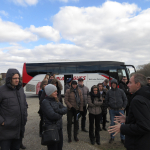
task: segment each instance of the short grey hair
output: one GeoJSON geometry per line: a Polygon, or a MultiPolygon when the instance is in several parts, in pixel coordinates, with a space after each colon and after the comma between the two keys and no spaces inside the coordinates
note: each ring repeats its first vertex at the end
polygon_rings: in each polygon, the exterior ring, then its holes
{"type": "Polygon", "coordinates": [[[134,73],[134,75],[133,73],[131,77],[134,76],[134,80],[136,84],[137,83],[139,82],[141,85],[141,87],[146,85],[147,83],[146,77],[142,74],[138,73],[134,73]]]}

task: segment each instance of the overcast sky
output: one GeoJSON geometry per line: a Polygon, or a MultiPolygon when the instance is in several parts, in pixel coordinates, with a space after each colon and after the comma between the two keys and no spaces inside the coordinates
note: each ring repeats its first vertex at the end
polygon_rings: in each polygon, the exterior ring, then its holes
{"type": "Polygon", "coordinates": [[[1,0],[0,5],[0,73],[7,72],[8,68],[17,68],[22,74],[22,67],[24,62],[50,61],[52,59],[64,60],[62,59],[77,60],[94,60],[117,61],[122,61],[127,64],[138,65],[145,64],[150,62],[150,0],[127,0],[129,1],[121,0],[112,1],[98,0],[1,0]]]}

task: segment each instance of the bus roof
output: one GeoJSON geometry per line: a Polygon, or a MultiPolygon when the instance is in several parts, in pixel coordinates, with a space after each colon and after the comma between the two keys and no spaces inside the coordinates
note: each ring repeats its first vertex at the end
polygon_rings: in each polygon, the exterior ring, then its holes
{"type": "Polygon", "coordinates": [[[48,63],[69,63],[67,62],[74,63],[88,63],[86,62],[91,63],[93,63],[106,64],[104,65],[108,64],[106,65],[110,64],[114,64],[119,65],[117,64],[122,65],[126,64],[124,62],[114,61],[81,61],[73,60],[69,60],[63,61],[65,60],[61,61],[62,60],[58,61],[52,61],[38,62],[28,62],[25,64],[35,64],[48,63]]]}

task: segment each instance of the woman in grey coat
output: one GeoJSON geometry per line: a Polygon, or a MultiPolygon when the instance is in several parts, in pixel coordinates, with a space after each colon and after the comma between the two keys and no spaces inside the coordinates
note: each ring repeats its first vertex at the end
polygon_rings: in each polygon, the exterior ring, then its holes
{"type": "Polygon", "coordinates": [[[95,139],[96,137],[96,142],[99,146],[100,144],[100,133],[99,135],[100,127],[100,121],[101,115],[102,109],[101,111],[101,106],[103,102],[100,98],[100,95],[98,87],[95,84],[91,89],[91,91],[88,97],[88,103],[89,119],[89,135],[91,142],[92,145],[96,144],[95,143],[95,139]],[[95,137],[94,134],[94,120],[95,122],[95,137]]]}

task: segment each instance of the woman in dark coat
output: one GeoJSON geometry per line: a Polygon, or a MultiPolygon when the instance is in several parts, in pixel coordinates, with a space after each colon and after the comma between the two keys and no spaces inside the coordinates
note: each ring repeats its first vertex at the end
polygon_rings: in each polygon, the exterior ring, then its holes
{"type": "Polygon", "coordinates": [[[60,140],[59,143],[51,145],[47,145],[48,150],[62,150],[63,142],[62,124],[62,116],[67,113],[67,108],[60,103],[57,96],[57,90],[56,86],[52,85],[53,84],[48,84],[45,88],[45,92],[47,96],[42,102],[41,107],[43,113],[44,123],[45,124],[44,127],[46,128],[50,125],[55,123],[57,126],[58,131],[60,140]]]}
{"type": "MultiPolygon", "coordinates": [[[[39,136],[41,137],[42,132],[43,120],[43,116],[42,111],[40,106],[39,107],[39,111],[38,112],[40,116],[39,130],[39,136]]],[[[48,83],[48,80],[44,80],[41,82],[40,89],[41,89],[38,94],[39,100],[39,106],[40,104],[41,106],[40,100],[42,93],[43,92],[45,87],[48,83]]]]}

